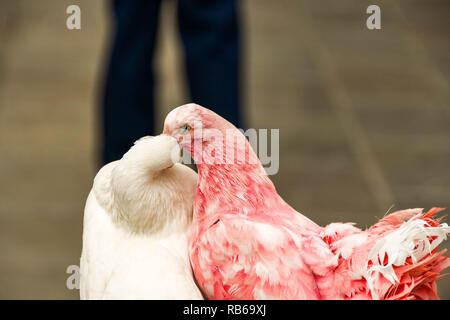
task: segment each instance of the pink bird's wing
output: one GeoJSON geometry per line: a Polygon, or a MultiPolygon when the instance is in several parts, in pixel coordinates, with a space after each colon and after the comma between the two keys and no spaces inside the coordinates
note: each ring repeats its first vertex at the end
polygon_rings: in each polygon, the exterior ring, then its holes
{"type": "MultiPolygon", "coordinates": [[[[207,297],[211,299],[319,299],[320,297],[312,271],[302,258],[301,251],[306,242],[292,232],[286,227],[277,227],[260,218],[251,218],[229,214],[221,214],[219,220],[214,221],[206,228],[197,234],[191,243],[191,259],[197,281],[207,297]]],[[[201,223],[199,229],[207,224],[201,223]]]]}

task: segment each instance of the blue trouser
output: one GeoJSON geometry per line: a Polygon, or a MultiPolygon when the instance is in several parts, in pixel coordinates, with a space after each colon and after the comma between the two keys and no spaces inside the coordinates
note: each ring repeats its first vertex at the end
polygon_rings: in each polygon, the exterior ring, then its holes
{"type": "MultiPolygon", "coordinates": [[[[103,164],[118,159],[132,146],[134,141],[143,136],[154,134],[154,77],[152,67],[152,60],[155,47],[159,12],[161,0],[113,0],[115,24],[114,38],[104,91],[103,112],[103,164]]],[[[237,0],[178,0],[178,23],[185,54],[185,61],[187,76],[191,97],[191,101],[210,108],[240,128],[241,120],[239,108],[240,103],[239,50],[239,30],[237,0]]]]}

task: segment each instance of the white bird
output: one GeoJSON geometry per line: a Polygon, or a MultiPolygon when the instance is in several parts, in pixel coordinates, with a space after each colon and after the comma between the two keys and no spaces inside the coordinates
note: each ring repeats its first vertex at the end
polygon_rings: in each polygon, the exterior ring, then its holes
{"type": "Polygon", "coordinates": [[[93,186],[87,200],[84,213],[83,246],[80,264],[80,299],[203,299],[201,294],[194,281],[188,255],[187,235],[192,219],[193,204],[197,181],[197,174],[191,169],[179,163],[180,149],[175,138],[164,135],[153,137],[145,137],[138,140],[130,150],[119,160],[110,163],[101,168],[94,180],[93,186]]]}

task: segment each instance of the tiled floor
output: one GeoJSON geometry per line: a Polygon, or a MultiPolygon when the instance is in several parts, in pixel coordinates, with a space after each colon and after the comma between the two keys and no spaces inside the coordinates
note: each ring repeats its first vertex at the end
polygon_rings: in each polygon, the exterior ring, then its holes
{"type": "MultiPolygon", "coordinates": [[[[395,209],[414,207],[450,206],[450,39],[450,3],[445,0],[399,0],[395,2],[356,0],[291,0],[282,2],[264,0],[246,0],[242,5],[246,31],[246,98],[250,123],[254,128],[280,128],[280,172],[272,177],[281,195],[294,207],[321,224],[337,221],[354,221],[361,227],[371,225],[393,205],[395,209]],[[379,4],[382,10],[382,30],[371,31],[365,27],[366,9],[369,4],[379,4]]],[[[108,31],[107,1],[78,1],[82,11],[82,31],[70,31],[65,28],[66,8],[72,1],[40,0],[0,1],[0,169],[0,298],[77,298],[77,292],[66,289],[66,266],[78,263],[81,247],[82,209],[95,172],[94,153],[96,142],[96,110],[108,31]]],[[[164,8],[161,41],[156,63],[160,80],[158,88],[159,126],[170,108],[187,102],[172,2],[166,2],[164,8]]],[[[439,287],[441,298],[450,299],[450,279],[443,279],[439,287]]]]}

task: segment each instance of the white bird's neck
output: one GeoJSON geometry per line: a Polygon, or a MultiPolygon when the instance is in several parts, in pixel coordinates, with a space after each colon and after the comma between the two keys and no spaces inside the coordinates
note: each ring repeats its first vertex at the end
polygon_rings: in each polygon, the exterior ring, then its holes
{"type": "MultiPolygon", "coordinates": [[[[189,182],[194,186],[190,188],[195,188],[196,176],[192,182],[193,175],[186,176],[181,164],[177,164],[172,167],[160,170],[153,165],[147,165],[148,161],[136,157],[132,154],[128,154],[128,156],[104,166],[94,179],[94,192],[98,202],[110,215],[114,222],[133,233],[160,236],[166,231],[175,232],[184,232],[190,224],[194,193],[189,191],[189,182]]],[[[165,162],[159,164],[166,166],[165,162]]]]}

